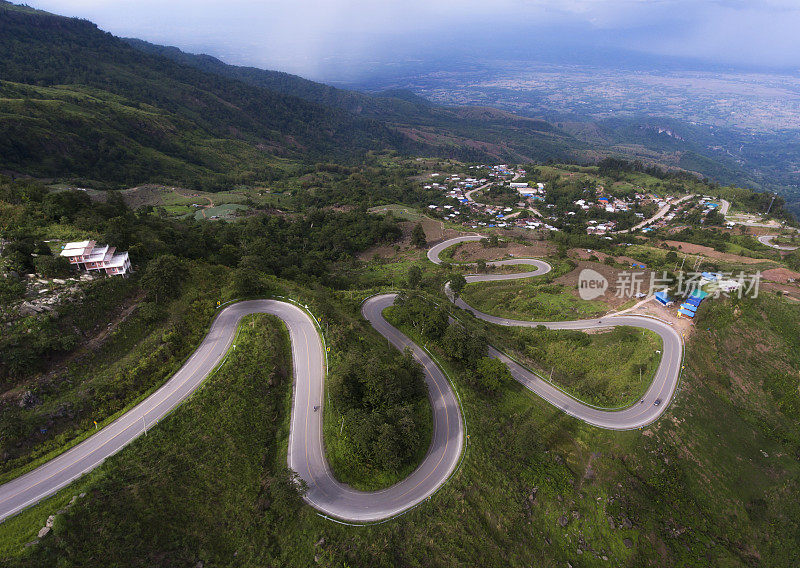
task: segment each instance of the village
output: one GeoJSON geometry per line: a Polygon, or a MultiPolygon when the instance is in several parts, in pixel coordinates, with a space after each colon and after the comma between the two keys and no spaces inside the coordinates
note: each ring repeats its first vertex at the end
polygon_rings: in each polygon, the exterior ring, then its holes
{"type": "Polygon", "coordinates": [[[523,169],[503,164],[468,166],[481,174],[471,172],[453,174],[433,173],[423,182],[424,190],[440,190],[443,202],[428,204],[428,213],[433,217],[473,229],[490,228],[580,232],[601,236],[626,233],[637,230],[648,233],[687,216],[690,211],[699,210],[699,223],[703,225],[705,216],[725,206],[709,197],[658,195],[642,189],[625,196],[615,195],[600,184],[587,184],[580,198],[565,201],[561,190],[552,191],[546,181],[532,181],[535,176],[523,169]]]}

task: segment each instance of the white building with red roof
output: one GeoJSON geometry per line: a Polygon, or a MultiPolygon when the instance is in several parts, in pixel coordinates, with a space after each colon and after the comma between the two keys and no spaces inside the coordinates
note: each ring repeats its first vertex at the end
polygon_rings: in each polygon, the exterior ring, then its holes
{"type": "Polygon", "coordinates": [[[108,245],[97,245],[96,241],[89,240],[78,242],[71,242],[66,244],[61,251],[60,256],[67,258],[71,264],[88,271],[94,270],[103,271],[109,275],[124,275],[132,271],[130,259],[127,252],[116,253],[116,248],[108,245]]]}

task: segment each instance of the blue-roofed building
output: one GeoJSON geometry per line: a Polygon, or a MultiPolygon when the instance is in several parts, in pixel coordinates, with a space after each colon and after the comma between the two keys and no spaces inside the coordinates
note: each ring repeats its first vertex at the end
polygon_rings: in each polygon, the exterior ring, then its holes
{"type": "Polygon", "coordinates": [[[667,290],[662,290],[654,294],[655,299],[660,303],[665,306],[669,306],[673,304],[673,302],[668,295],[667,290]]]}

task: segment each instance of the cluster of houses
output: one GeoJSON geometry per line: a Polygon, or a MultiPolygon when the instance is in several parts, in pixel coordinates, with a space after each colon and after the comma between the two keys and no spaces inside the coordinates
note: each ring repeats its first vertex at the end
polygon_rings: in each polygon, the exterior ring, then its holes
{"type": "Polygon", "coordinates": [[[107,245],[99,245],[93,240],[66,243],[60,252],[60,256],[67,258],[72,265],[87,271],[101,271],[109,275],[125,275],[132,271],[130,259],[128,252],[117,252],[115,247],[107,245]]]}
{"type": "Polygon", "coordinates": [[[505,184],[509,177],[517,178],[526,174],[524,170],[513,170],[505,165],[490,166],[477,166],[477,168],[488,171],[487,177],[479,178],[455,175],[445,177],[437,173],[431,174],[431,178],[441,178],[426,185],[424,189],[440,189],[446,197],[457,201],[461,205],[429,205],[430,212],[437,212],[446,220],[460,223],[471,228],[484,227],[519,227],[529,229],[546,229],[555,231],[559,229],[539,220],[528,219],[528,214],[520,216],[521,211],[528,210],[539,216],[537,211],[530,209],[532,204],[545,198],[545,186],[542,182],[532,186],[526,182],[509,181],[509,187],[517,190],[521,201],[516,204],[516,208],[502,205],[479,203],[473,199],[471,191],[477,189],[487,189],[495,184],[505,184]]]}
{"type": "MultiPolygon", "coordinates": [[[[517,227],[533,229],[559,230],[549,223],[557,222],[558,218],[547,212],[547,208],[554,208],[553,204],[544,204],[547,193],[545,184],[517,180],[527,173],[523,170],[504,165],[485,166],[470,166],[479,169],[483,177],[471,177],[467,174],[431,174],[431,178],[437,180],[426,184],[424,188],[439,190],[447,197],[457,202],[451,205],[429,205],[430,212],[437,212],[446,220],[473,228],[482,227],[517,227]],[[512,206],[480,203],[473,200],[473,190],[484,190],[499,184],[517,191],[519,201],[512,206]]],[[[602,186],[597,186],[596,195],[575,200],[566,215],[575,216],[581,211],[597,210],[606,213],[625,213],[643,205],[655,205],[659,210],[671,202],[671,197],[659,197],[640,192],[626,198],[607,195],[602,186]]],[[[618,223],[613,220],[590,220],[586,229],[588,235],[606,235],[616,231],[618,223]]],[[[658,220],[654,227],[666,224],[675,218],[677,212],[671,212],[658,220]]],[[[637,210],[634,215],[643,221],[646,216],[637,210]]],[[[655,229],[650,227],[642,230],[647,232],[655,229]]],[[[716,205],[709,202],[706,207],[716,205]]]]}
{"type": "MultiPolygon", "coordinates": [[[[584,210],[589,210],[593,208],[601,209],[611,213],[629,211],[632,206],[633,208],[634,203],[614,197],[600,196],[594,202],[583,199],[576,200],[573,204],[584,210]]],[[[637,197],[637,201],[639,201],[638,196],[637,197]]]]}
{"type": "MultiPolygon", "coordinates": [[[[489,180],[485,178],[478,179],[470,177],[462,178],[458,175],[453,175],[443,178],[439,181],[428,184],[423,187],[426,189],[437,189],[446,192],[448,196],[458,200],[467,204],[468,200],[466,193],[475,188],[481,185],[486,184],[489,180]]],[[[435,173],[430,175],[434,178],[439,178],[441,174],[435,173]]]]}
{"type": "MultiPolygon", "coordinates": [[[[501,165],[494,165],[488,168],[490,177],[502,177],[518,175],[525,175],[525,170],[520,169],[514,170],[508,165],[503,164],[501,165]]],[[[477,166],[480,168],[485,168],[488,166],[477,166]]]]}
{"type": "Polygon", "coordinates": [[[532,201],[539,201],[544,200],[545,194],[545,184],[540,182],[536,184],[536,187],[530,187],[527,182],[511,182],[510,187],[517,190],[521,198],[528,199],[532,201]]]}
{"type": "Polygon", "coordinates": [[[607,221],[599,222],[595,220],[589,220],[587,228],[587,234],[592,235],[604,235],[608,233],[613,232],[616,226],[616,222],[612,221],[607,221]]]}

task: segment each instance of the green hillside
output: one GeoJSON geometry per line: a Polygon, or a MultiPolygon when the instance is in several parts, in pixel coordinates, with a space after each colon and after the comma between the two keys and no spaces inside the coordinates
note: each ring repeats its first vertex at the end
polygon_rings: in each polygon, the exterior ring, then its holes
{"type": "Polygon", "coordinates": [[[394,117],[408,118],[409,116],[421,114],[425,108],[432,106],[423,99],[412,102],[396,96],[373,97],[362,93],[346,90],[308,80],[298,76],[283,72],[259,69],[252,67],[229,65],[212,56],[187,53],[175,47],[158,45],[134,38],[123,38],[133,47],[145,53],[161,56],[182,64],[215,74],[239,80],[248,84],[265,88],[278,93],[295,96],[314,103],[346,110],[353,113],[383,118],[394,117]]]}
{"type": "MultiPolygon", "coordinates": [[[[246,162],[250,178],[263,178],[277,157],[314,161],[323,158],[352,160],[369,150],[388,148],[411,150],[419,147],[403,135],[374,120],[355,117],[345,111],[322,106],[186,66],[136,50],[87,21],[24,10],[3,2],[0,6],[0,151],[2,169],[45,176],[81,176],[116,183],[163,181],[165,175],[192,183],[207,181],[207,173],[229,173],[231,162],[246,162]],[[103,163],[109,160],[117,162],[110,166],[103,163]]],[[[216,183],[229,181],[225,175],[216,183]]]]}
{"type": "Polygon", "coordinates": [[[358,116],[379,120],[424,145],[427,151],[435,155],[482,161],[488,159],[534,161],[557,160],[582,157],[588,150],[588,144],[579,141],[546,121],[517,115],[496,109],[476,107],[446,107],[435,105],[407,90],[390,90],[373,95],[341,89],[282,72],[229,65],[211,56],[186,53],[175,47],[162,46],[131,38],[124,40],[144,53],[166,57],[172,61],[286,95],[298,97],[310,102],[343,110],[358,116]]]}
{"type": "Polygon", "coordinates": [[[368,151],[391,150],[466,160],[540,161],[574,157],[575,140],[544,122],[487,109],[448,109],[432,106],[403,92],[376,97],[340,90],[282,73],[229,66],[217,60],[129,40],[136,46],[102,31],[89,21],[62,17],[0,1],[0,171],[63,179],[87,185],[113,187],[151,182],[181,184],[209,190],[273,180],[282,175],[281,167],[287,160],[309,164],[320,161],[359,162],[368,151]]]}

